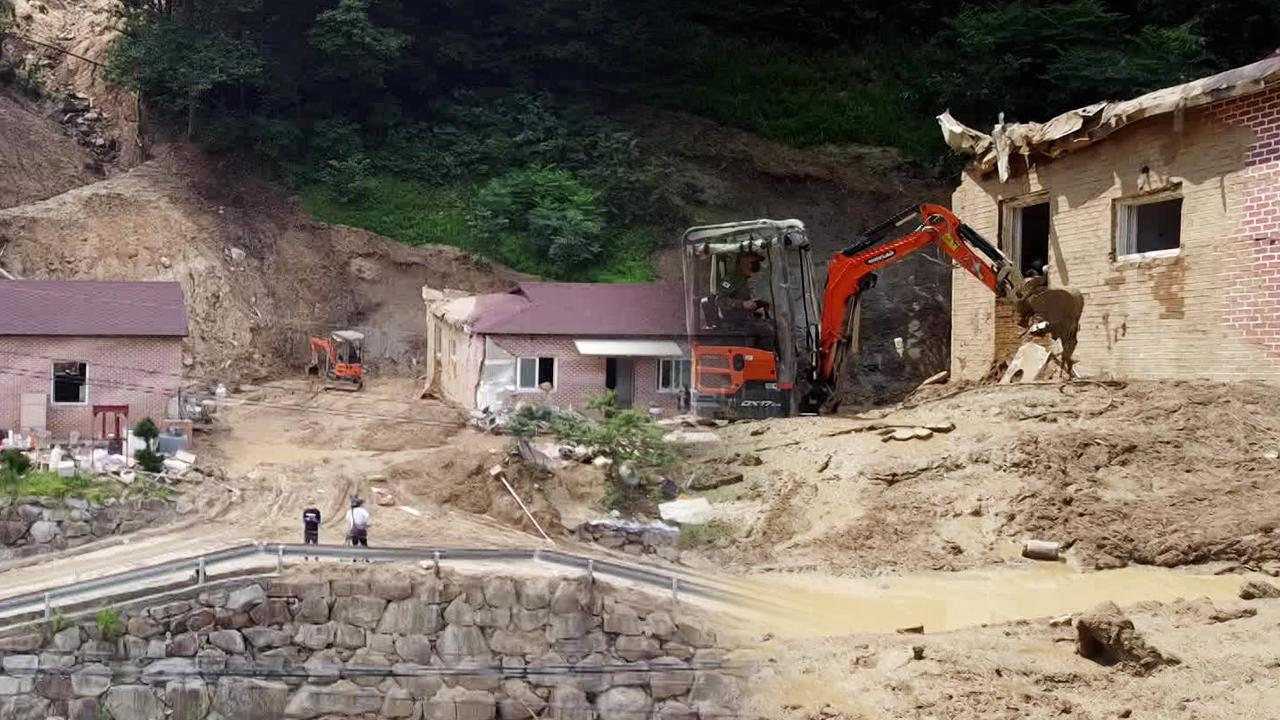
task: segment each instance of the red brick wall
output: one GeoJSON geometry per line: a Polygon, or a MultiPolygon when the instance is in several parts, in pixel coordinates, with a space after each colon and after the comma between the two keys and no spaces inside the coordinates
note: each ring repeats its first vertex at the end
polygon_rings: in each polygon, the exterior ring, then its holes
{"type": "MultiPolygon", "coordinates": [[[[1172,114],[1150,118],[1126,127],[1099,143],[1052,161],[1036,160],[1029,169],[1015,156],[1015,175],[1003,184],[994,176],[967,172],[952,199],[956,214],[992,241],[998,239],[1001,203],[1044,191],[1051,206],[1050,283],[1080,289],[1086,301],[1076,357],[1079,371],[1087,376],[1144,379],[1280,379],[1280,123],[1280,88],[1188,110],[1181,127],[1172,114]],[[1182,201],[1181,250],[1169,257],[1115,258],[1115,201],[1144,194],[1144,167],[1161,188],[1175,182],[1182,201]]],[[[953,286],[953,377],[975,379],[1011,352],[1006,308],[999,308],[991,293],[961,270],[955,270],[953,286]]]]}
{"type": "MultiPolygon", "coordinates": [[[[606,392],[606,357],[579,355],[572,338],[560,336],[495,336],[491,339],[506,351],[517,357],[552,357],[558,360],[556,388],[550,399],[553,404],[585,411],[590,398],[606,392]]],[[[677,409],[678,395],[670,393],[660,393],[657,389],[658,358],[634,358],[634,407],[645,411],[652,407],[660,408],[664,413],[674,413],[677,409]]],[[[542,395],[540,391],[513,394],[503,401],[512,404],[521,400],[532,402],[540,401],[542,395]]],[[[684,339],[666,338],[672,340],[685,347],[684,339]]]]}
{"type": "Polygon", "coordinates": [[[79,431],[85,438],[93,436],[92,405],[126,405],[130,407],[129,422],[135,423],[148,415],[159,423],[166,417],[168,400],[176,395],[181,384],[182,364],[182,342],[180,338],[85,338],[0,336],[0,430],[18,429],[22,393],[43,393],[48,397],[47,426],[56,438],[65,438],[70,431],[79,431]],[[53,360],[87,362],[88,384],[87,402],[84,406],[52,405],[51,377],[53,360]]]}
{"type": "Polygon", "coordinates": [[[1226,292],[1228,303],[1225,322],[1252,343],[1264,347],[1270,360],[1280,359],[1280,86],[1243,98],[1220,102],[1211,107],[1216,117],[1232,125],[1250,129],[1254,134],[1255,140],[1246,150],[1244,158],[1242,219],[1239,230],[1232,238],[1232,243],[1245,248],[1245,261],[1231,273],[1226,292]]]}

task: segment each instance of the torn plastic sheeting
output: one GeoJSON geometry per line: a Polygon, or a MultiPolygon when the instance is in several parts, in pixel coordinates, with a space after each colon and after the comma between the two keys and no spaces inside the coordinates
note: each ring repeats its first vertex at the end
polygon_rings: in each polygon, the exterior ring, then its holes
{"type": "Polygon", "coordinates": [[[1257,92],[1280,82],[1280,57],[1272,57],[1255,63],[1180,85],[1162,89],[1126,101],[1097,103],[1063,113],[1045,123],[998,123],[990,135],[969,128],[946,112],[937,117],[944,139],[950,148],[975,155],[974,165],[985,173],[997,168],[1002,183],[1010,177],[1009,157],[1016,152],[1025,156],[1035,153],[1054,158],[1079,150],[1103,139],[1124,126],[1143,119],[1169,113],[1176,113],[1221,100],[1257,92]]]}

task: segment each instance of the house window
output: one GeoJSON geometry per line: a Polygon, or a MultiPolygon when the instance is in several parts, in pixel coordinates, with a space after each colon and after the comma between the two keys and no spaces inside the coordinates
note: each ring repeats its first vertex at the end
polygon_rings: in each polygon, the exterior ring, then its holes
{"type": "Polygon", "coordinates": [[[52,368],[52,396],[54,404],[82,405],[87,403],[87,364],[82,362],[54,362],[52,368]]]}
{"type": "Polygon", "coordinates": [[[517,388],[522,391],[539,390],[542,383],[549,383],[554,390],[556,383],[556,362],[554,358],[536,357],[518,358],[517,367],[517,388]]]}
{"type": "Polygon", "coordinates": [[[1116,201],[1116,241],[1115,254],[1117,259],[1147,256],[1175,255],[1181,247],[1181,236],[1182,198],[1160,198],[1116,201]]]}
{"type": "Polygon", "coordinates": [[[1013,200],[1006,204],[1003,215],[1003,244],[1012,261],[1024,276],[1043,274],[1048,261],[1050,229],[1050,204],[1044,199],[1045,195],[1037,195],[1030,198],[1013,200]]]}
{"type": "Polygon", "coordinates": [[[678,392],[691,385],[691,360],[679,358],[663,358],[659,360],[658,387],[658,392],[678,392]]]}

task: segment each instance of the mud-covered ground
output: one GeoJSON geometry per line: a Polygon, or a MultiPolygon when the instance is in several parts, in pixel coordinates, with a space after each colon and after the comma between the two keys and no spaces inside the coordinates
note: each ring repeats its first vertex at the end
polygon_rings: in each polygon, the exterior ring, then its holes
{"type": "Polygon", "coordinates": [[[1090,660],[1076,654],[1076,630],[1068,619],[1042,619],[941,634],[883,634],[766,641],[764,651],[772,658],[752,682],[754,691],[746,709],[754,716],[783,720],[822,720],[875,718],[1031,720],[1045,718],[1102,719],[1106,718],[1219,720],[1275,717],[1280,704],[1280,651],[1276,628],[1280,620],[1280,599],[1250,601],[1189,599],[1170,603],[1143,603],[1123,610],[1147,644],[1171,660],[1146,676],[1090,660]]]}
{"type": "Polygon", "coordinates": [[[1026,386],[929,387],[895,411],[876,411],[859,417],[801,418],[733,425],[721,431],[722,442],[700,447],[692,470],[735,462],[745,481],[711,491],[709,498],[733,531],[702,554],[708,563],[741,571],[807,570],[849,575],[891,574],[923,570],[958,570],[1018,562],[1017,547],[1027,538],[1062,542],[1067,560],[1084,570],[1120,567],[1133,563],[1171,567],[1208,563],[1233,563],[1280,572],[1280,433],[1280,390],[1262,384],[1134,383],[1127,386],[1053,384],[1026,386]],[[954,423],[955,430],[925,439],[883,442],[876,426],[954,423]]]}

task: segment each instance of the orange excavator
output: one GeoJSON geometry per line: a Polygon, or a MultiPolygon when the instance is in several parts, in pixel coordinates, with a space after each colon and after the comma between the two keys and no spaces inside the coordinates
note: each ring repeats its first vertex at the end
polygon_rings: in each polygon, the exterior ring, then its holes
{"type": "Polygon", "coordinates": [[[323,389],[331,388],[356,391],[363,389],[362,349],[364,336],[359,332],[348,330],[331,332],[329,339],[311,337],[310,341],[311,361],[306,370],[313,389],[323,383],[323,389]]]}
{"type": "Polygon", "coordinates": [[[1061,343],[1060,362],[1070,377],[1083,298],[1068,288],[1048,288],[1046,277],[1024,278],[1008,257],[945,207],[927,204],[912,207],[873,227],[828,261],[828,275],[819,306],[806,228],[800,220],[760,220],[691,228],[681,238],[686,294],[686,320],[691,342],[692,367],[688,401],[695,414],[716,417],[767,417],[836,411],[839,405],[847,360],[857,353],[861,295],[876,285],[875,271],[934,244],[996,294],[1012,301],[1032,335],[1050,334],[1061,343]],[[890,237],[898,228],[914,222],[915,228],[905,234],[890,237]]]}

